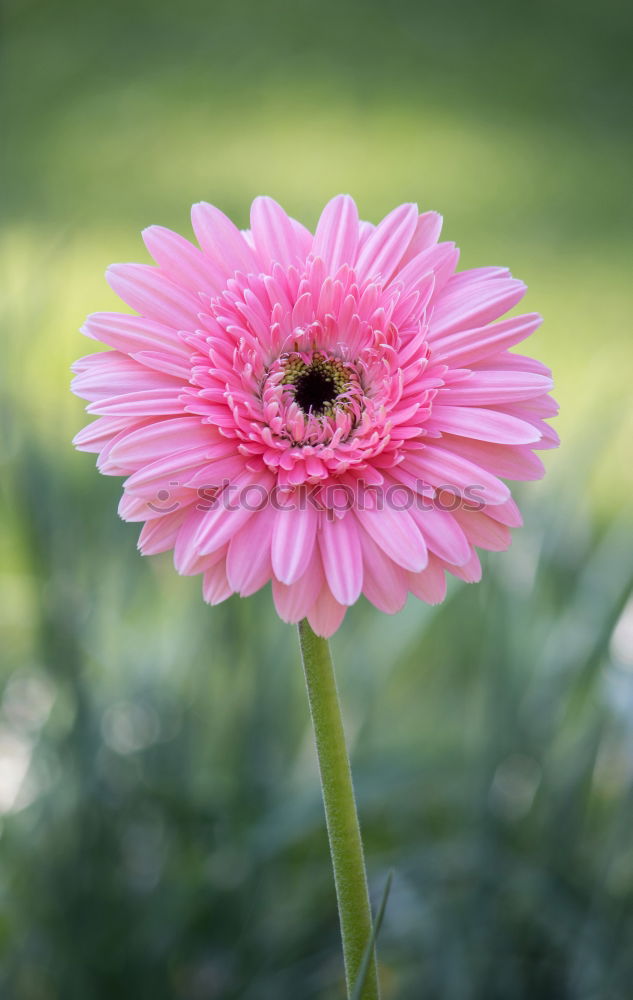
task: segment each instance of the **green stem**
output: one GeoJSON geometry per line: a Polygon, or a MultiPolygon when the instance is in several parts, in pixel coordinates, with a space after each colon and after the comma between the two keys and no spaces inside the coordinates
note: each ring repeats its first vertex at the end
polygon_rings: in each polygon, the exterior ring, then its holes
{"type": "MultiPolygon", "coordinates": [[[[299,625],[299,635],[317,752],[328,835],[338,903],[348,998],[352,994],[363,960],[363,955],[372,933],[372,921],[363,850],[333,664],[327,640],[316,636],[305,618],[299,625]]],[[[364,1000],[379,1000],[379,988],[374,955],[360,998],[364,1000]]]]}

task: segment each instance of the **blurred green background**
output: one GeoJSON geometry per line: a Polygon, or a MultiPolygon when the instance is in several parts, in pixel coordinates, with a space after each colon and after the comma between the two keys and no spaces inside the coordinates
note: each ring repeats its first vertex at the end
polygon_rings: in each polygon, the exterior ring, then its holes
{"type": "Polygon", "coordinates": [[[433,610],[413,601],[394,619],[357,604],[334,641],[375,900],[391,867],[396,874],[380,943],[385,1000],[629,1000],[633,978],[633,670],[631,404],[631,8],[619,2],[449,3],[246,0],[158,2],[7,0],[3,22],[2,366],[0,643],[3,651],[0,718],[0,995],[8,1000],[168,1000],[321,1000],[343,996],[335,902],[295,635],[275,617],[268,593],[209,610],[201,601],[199,580],[177,578],[168,556],[142,560],[135,551],[137,529],[116,518],[120,482],[97,476],[91,456],[73,453],[69,439],[85,423],[81,403],[68,393],[69,364],[92,348],[76,331],[87,312],[118,307],[101,276],[112,260],[146,260],[138,231],[155,222],[189,233],[189,203],[210,200],[245,225],[251,198],[267,192],[310,226],[333,193],[350,191],[373,222],[404,199],[444,213],[445,236],[463,247],[462,265],[507,264],[530,285],[525,307],[543,312],[546,322],[529,347],[555,370],[563,447],[547,454],[548,479],[519,490],[526,521],[509,554],[490,557],[480,586],[454,585],[445,604],[433,610]]]}

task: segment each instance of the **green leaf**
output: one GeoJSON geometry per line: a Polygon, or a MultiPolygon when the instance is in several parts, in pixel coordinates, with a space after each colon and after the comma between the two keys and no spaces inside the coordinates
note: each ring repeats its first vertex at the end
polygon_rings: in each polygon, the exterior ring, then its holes
{"type": "Polygon", "coordinates": [[[361,1000],[363,988],[364,988],[378,935],[381,927],[393,879],[393,871],[390,871],[387,877],[381,901],[372,932],[364,952],[360,967],[358,976],[352,993],[349,1000],[361,1000]]]}

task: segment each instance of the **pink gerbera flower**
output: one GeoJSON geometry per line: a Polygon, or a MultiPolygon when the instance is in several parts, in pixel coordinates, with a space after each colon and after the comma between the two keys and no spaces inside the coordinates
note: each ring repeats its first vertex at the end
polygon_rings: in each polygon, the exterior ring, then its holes
{"type": "Polygon", "coordinates": [[[289,623],[306,617],[318,635],[329,636],[361,593],[384,612],[398,612],[410,592],[432,604],[444,599],[446,570],[469,582],[482,573],[475,547],[504,550],[521,518],[504,479],[539,479],[544,469],[534,450],[556,446],[556,433],[543,421],[556,413],[549,371],[539,363],[508,350],[534,332],[541,319],[534,312],[495,322],[522,299],[526,287],[499,266],[456,272],[458,252],[453,243],[438,243],[442,217],[407,203],[393,210],[377,227],[359,220],[354,200],[340,195],[326,205],[313,235],[270,198],[257,198],[252,207],[250,231],[241,232],[219,209],[201,202],[192,209],[193,226],[200,248],[163,227],[149,227],[143,237],[158,266],[123,264],[108,269],[109,284],[138,315],[100,312],[89,317],[82,332],[115,350],[88,355],[75,365],[74,390],[99,418],[76,436],[76,447],[99,453],[98,468],[105,474],[126,476],[119,514],[126,520],[144,522],[138,546],[145,555],[172,549],[178,572],[203,575],[203,597],[213,605],[235,592],[248,596],[271,580],[277,613],[289,623]]]}

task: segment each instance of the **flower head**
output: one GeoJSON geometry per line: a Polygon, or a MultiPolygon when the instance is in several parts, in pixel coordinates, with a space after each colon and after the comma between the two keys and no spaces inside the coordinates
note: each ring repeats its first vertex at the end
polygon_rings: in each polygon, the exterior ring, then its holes
{"type": "Polygon", "coordinates": [[[74,392],[91,402],[87,411],[99,417],[74,438],[78,449],[97,452],[100,472],[127,477],[119,510],[123,519],[144,522],[138,546],[145,555],[172,549],[178,572],[203,575],[203,597],[213,605],[235,592],[248,596],[270,581],[277,610],[286,622],[307,617],[317,633],[330,636],[361,592],[383,612],[399,611],[410,592],[432,604],[444,599],[446,570],[469,582],[481,574],[476,548],[504,550],[521,518],[504,479],[525,480],[541,477],[544,468],[533,450],[555,446],[558,438],[544,420],[556,413],[549,372],[542,364],[508,350],[534,332],[541,318],[535,313],[499,319],[522,298],[526,287],[499,266],[456,272],[458,252],[453,243],[438,243],[442,217],[409,204],[398,207],[376,226],[359,220],[354,200],[340,195],[326,205],[313,235],[269,197],[254,200],[249,231],[239,231],[220,210],[203,202],[194,206],[191,220],[200,249],[172,231],[154,225],[143,236],[157,265],[123,264],[109,268],[108,283],[136,313],[96,313],[88,318],[82,332],[114,349],[89,355],[75,364],[74,392]]]}

